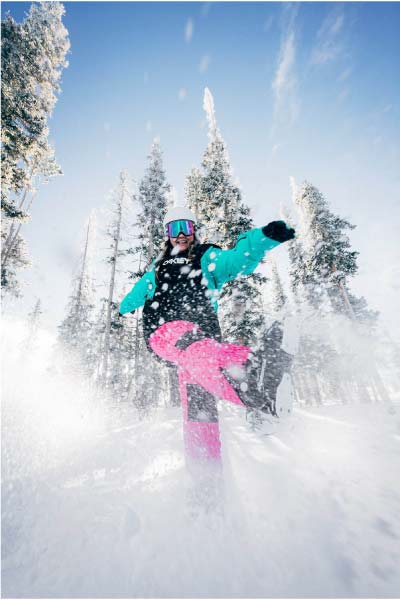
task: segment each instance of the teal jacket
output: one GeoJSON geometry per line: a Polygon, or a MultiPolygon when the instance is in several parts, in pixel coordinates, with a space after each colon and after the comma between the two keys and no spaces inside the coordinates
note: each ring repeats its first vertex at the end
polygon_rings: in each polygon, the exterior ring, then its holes
{"type": "MultiPolygon", "coordinates": [[[[232,249],[226,250],[214,247],[210,247],[201,258],[201,266],[204,282],[210,293],[210,299],[216,312],[218,309],[218,298],[219,292],[224,284],[242,275],[252,274],[266,253],[281,243],[265,236],[261,228],[254,228],[238,237],[236,244],[232,249]]],[[[139,280],[121,302],[119,310],[121,314],[129,313],[142,306],[146,301],[153,298],[156,288],[154,262],[151,267],[139,280]]]]}

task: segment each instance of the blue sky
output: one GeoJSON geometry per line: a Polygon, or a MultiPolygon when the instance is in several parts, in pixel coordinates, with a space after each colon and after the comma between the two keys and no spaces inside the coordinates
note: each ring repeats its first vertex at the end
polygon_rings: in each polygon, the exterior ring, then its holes
{"type": "MultiPolygon", "coordinates": [[[[278,217],[280,204],[291,205],[290,175],[299,183],[306,179],[315,184],[331,203],[332,209],[358,226],[350,235],[354,248],[360,252],[360,271],[352,286],[356,293],[366,295],[371,307],[382,311],[387,324],[400,331],[397,309],[399,284],[399,185],[400,181],[399,108],[400,5],[395,2],[298,2],[65,2],[66,12],[64,22],[69,31],[71,44],[68,67],[62,75],[62,91],[50,122],[51,138],[64,174],[39,190],[30,223],[23,229],[35,266],[23,275],[27,283],[24,299],[12,304],[13,311],[27,312],[38,296],[42,298],[48,327],[54,328],[62,318],[85,221],[91,209],[105,207],[107,195],[115,185],[121,169],[127,169],[138,182],[142,176],[153,137],[160,137],[168,180],[176,189],[179,199],[183,201],[184,180],[192,166],[199,166],[207,141],[206,119],[202,107],[204,88],[208,86],[214,97],[218,125],[227,143],[233,169],[257,226],[278,217]]],[[[31,3],[2,2],[3,16],[8,9],[19,22],[31,3]]]]}

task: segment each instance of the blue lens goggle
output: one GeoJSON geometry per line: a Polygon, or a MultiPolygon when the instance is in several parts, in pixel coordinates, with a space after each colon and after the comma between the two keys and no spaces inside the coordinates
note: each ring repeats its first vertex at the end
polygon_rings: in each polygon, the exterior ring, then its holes
{"type": "Polygon", "coordinates": [[[182,232],[183,234],[188,236],[194,234],[194,225],[193,221],[187,220],[177,220],[171,222],[167,224],[166,229],[167,235],[174,238],[178,237],[179,233],[182,232]]]}

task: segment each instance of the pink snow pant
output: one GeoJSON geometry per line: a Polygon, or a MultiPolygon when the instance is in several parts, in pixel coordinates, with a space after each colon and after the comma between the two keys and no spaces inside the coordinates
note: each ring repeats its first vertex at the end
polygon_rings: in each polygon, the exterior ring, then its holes
{"type": "Polygon", "coordinates": [[[183,334],[195,329],[199,330],[198,326],[188,321],[173,321],[164,324],[155,331],[149,339],[150,346],[155,353],[165,360],[177,364],[178,370],[180,393],[184,416],[184,439],[186,454],[189,458],[202,459],[214,459],[219,460],[221,455],[221,448],[218,419],[213,422],[207,421],[194,421],[189,418],[188,403],[188,385],[193,384],[198,385],[216,398],[227,400],[239,405],[244,406],[238,395],[221,370],[233,366],[240,366],[245,363],[251,351],[250,347],[224,343],[220,343],[213,339],[208,338],[193,342],[184,350],[177,348],[176,344],[183,334]]]}

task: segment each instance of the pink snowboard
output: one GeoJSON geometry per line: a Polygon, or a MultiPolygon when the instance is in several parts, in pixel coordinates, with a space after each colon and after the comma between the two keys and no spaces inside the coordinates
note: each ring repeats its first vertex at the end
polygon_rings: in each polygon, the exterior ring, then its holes
{"type": "Polygon", "coordinates": [[[183,334],[200,328],[191,322],[185,321],[173,321],[164,324],[157,329],[148,340],[153,351],[162,358],[178,365],[178,369],[180,393],[184,415],[184,438],[187,457],[198,459],[210,459],[219,460],[221,456],[221,448],[218,419],[214,421],[195,421],[189,419],[188,410],[188,385],[198,385],[216,398],[226,400],[244,406],[235,390],[223,374],[221,370],[231,366],[240,366],[245,363],[251,350],[246,346],[242,346],[226,343],[220,343],[215,340],[207,338],[193,343],[184,350],[177,349],[176,344],[183,334]]]}

